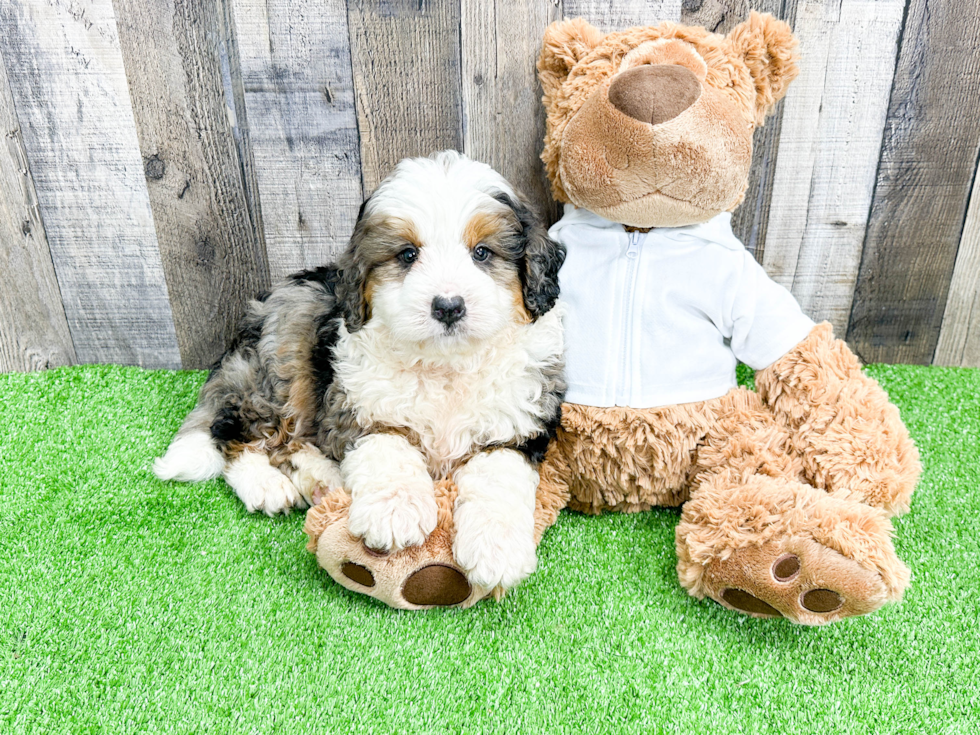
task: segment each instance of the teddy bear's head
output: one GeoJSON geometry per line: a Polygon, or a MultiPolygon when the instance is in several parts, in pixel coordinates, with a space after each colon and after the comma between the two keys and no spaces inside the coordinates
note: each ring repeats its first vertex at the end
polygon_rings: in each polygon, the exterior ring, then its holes
{"type": "Polygon", "coordinates": [[[610,220],[635,227],[682,226],[703,222],[722,212],[734,209],[744,198],[752,155],[752,136],[797,74],[794,36],[786,23],[755,12],[726,36],[667,22],[653,27],[639,27],[604,35],[580,18],[554,23],[546,30],[538,67],[548,119],[543,157],[556,199],[590,210],[610,220]]]}

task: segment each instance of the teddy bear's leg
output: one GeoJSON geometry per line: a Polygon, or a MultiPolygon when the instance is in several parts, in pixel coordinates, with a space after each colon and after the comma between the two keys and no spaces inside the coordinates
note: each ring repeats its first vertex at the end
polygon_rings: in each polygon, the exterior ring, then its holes
{"type": "Polygon", "coordinates": [[[921,470],[917,451],[895,406],[889,402],[887,395],[875,381],[863,374],[858,360],[843,341],[834,339],[830,324],[823,323],[815,327],[806,339],[775,363],[756,375],[757,390],[779,421],[787,426],[791,434],[793,449],[802,459],[804,476],[808,483],[834,496],[856,500],[883,509],[891,516],[908,510],[912,493],[921,470]]]}
{"type": "MultiPolygon", "coordinates": [[[[436,483],[435,490],[438,516],[436,528],[421,545],[386,554],[372,550],[348,532],[348,514],[351,496],[343,489],[327,492],[307,513],[304,530],[310,538],[307,549],[316,555],[319,564],[342,586],[377,599],[395,608],[408,609],[425,609],[438,606],[468,607],[490,594],[498,598],[504,593],[501,589],[487,589],[471,584],[453,555],[454,528],[453,513],[457,491],[454,484],[445,481],[436,483]]],[[[568,498],[563,459],[550,447],[548,455],[539,468],[540,478],[535,500],[534,519],[534,542],[539,543],[544,531],[553,524],[568,498]]]]}
{"type": "Polygon", "coordinates": [[[726,607],[759,617],[783,616],[802,624],[821,624],[875,610],[888,601],[899,599],[908,581],[908,569],[897,559],[891,542],[891,525],[884,511],[853,500],[834,497],[799,480],[800,460],[788,451],[791,439],[787,429],[776,421],[756,394],[740,389],[729,394],[718,411],[715,423],[699,449],[692,498],[685,504],[676,533],[679,578],[683,586],[695,597],[709,596],[726,607]]]}

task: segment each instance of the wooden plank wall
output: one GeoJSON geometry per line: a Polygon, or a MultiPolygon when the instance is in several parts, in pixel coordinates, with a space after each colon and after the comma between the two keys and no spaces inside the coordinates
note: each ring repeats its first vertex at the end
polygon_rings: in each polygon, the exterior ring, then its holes
{"type": "Polygon", "coordinates": [[[43,225],[21,131],[14,110],[4,64],[0,58],[0,151],[0,300],[0,369],[26,371],[69,364],[75,362],[75,353],[43,225]]]}
{"type": "Polygon", "coordinates": [[[829,320],[865,360],[980,366],[980,94],[980,5],[945,0],[315,0],[3,0],[0,14],[0,371],[37,369],[78,362],[117,362],[154,367],[204,368],[221,355],[249,298],[289,272],[323,263],[344,247],[360,202],[402,157],[454,147],[491,164],[518,185],[551,220],[559,215],[538,158],[545,122],[534,68],[541,35],[549,22],[579,15],[605,31],[670,19],[726,33],[753,9],[774,14],[792,24],[800,41],[802,75],[756,137],[750,189],[734,220],[737,233],[775,279],[789,287],[812,316],[829,320]]]}
{"type": "Polygon", "coordinates": [[[78,362],[121,362],[160,368],[180,364],[176,333],[158,247],[111,0],[90,0],[84,4],[65,0],[0,4],[0,47],[47,238],[78,362]]]}

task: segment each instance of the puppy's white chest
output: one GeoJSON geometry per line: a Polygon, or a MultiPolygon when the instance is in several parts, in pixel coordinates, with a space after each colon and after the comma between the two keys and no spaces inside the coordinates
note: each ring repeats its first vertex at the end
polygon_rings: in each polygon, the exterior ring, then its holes
{"type": "Polygon", "coordinates": [[[380,427],[409,429],[415,436],[434,476],[446,476],[456,462],[485,446],[514,441],[540,432],[542,416],[543,370],[561,359],[560,320],[553,318],[556,329],[536,329],[544,339],[535,340],[517,330],[504,335],[491,346],[465,354],[434,359],[385,346],[382,330],[372,330],[370,325],[341,339],[335,353],[335,370],[360,425],[369,430],[380,427]],[[535,349],[529,351],[527,342],[534,341],[535,349]]]}

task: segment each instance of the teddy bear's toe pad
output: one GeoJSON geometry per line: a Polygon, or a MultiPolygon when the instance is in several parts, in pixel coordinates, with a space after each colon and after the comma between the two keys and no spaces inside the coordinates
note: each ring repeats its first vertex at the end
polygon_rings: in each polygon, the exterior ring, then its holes
{"type": "Polygon", "coordinates": [[[788,581],[795,577],[799,572],[801,568],[801,564],[799,558],[793,554],[786,554],[779,558],[773,565],[773,575],[776,580],[782,582],[788,581]]]}
{"type": "Polygon", "coordinates": [[[880,574],[811,539],[797,538],[735,550],[727,559],[712,562],[706,571],[706,581],[712,597],[726,607],[757,617],[784,617],[803,624],[820,624],[873,611],[889,600],[889,596],[880,574]]]}
{"type": "Polygon", "coordinates": [[[763,616],[781,617],[783,615],[779,611],[761,600],[742,590],[734,588],[727,588],[722,593],[722,599],[730,607],[743,612],[756,615],[763,616]]]}
{"type": "Polygon", "coordinates": [[[349,579],[357,583],[366,587],[373,587],[375,583],[374,577],[371,571],[367,568],[359,564],[349,561],[341,564],[341,573],[349,579]]]}

